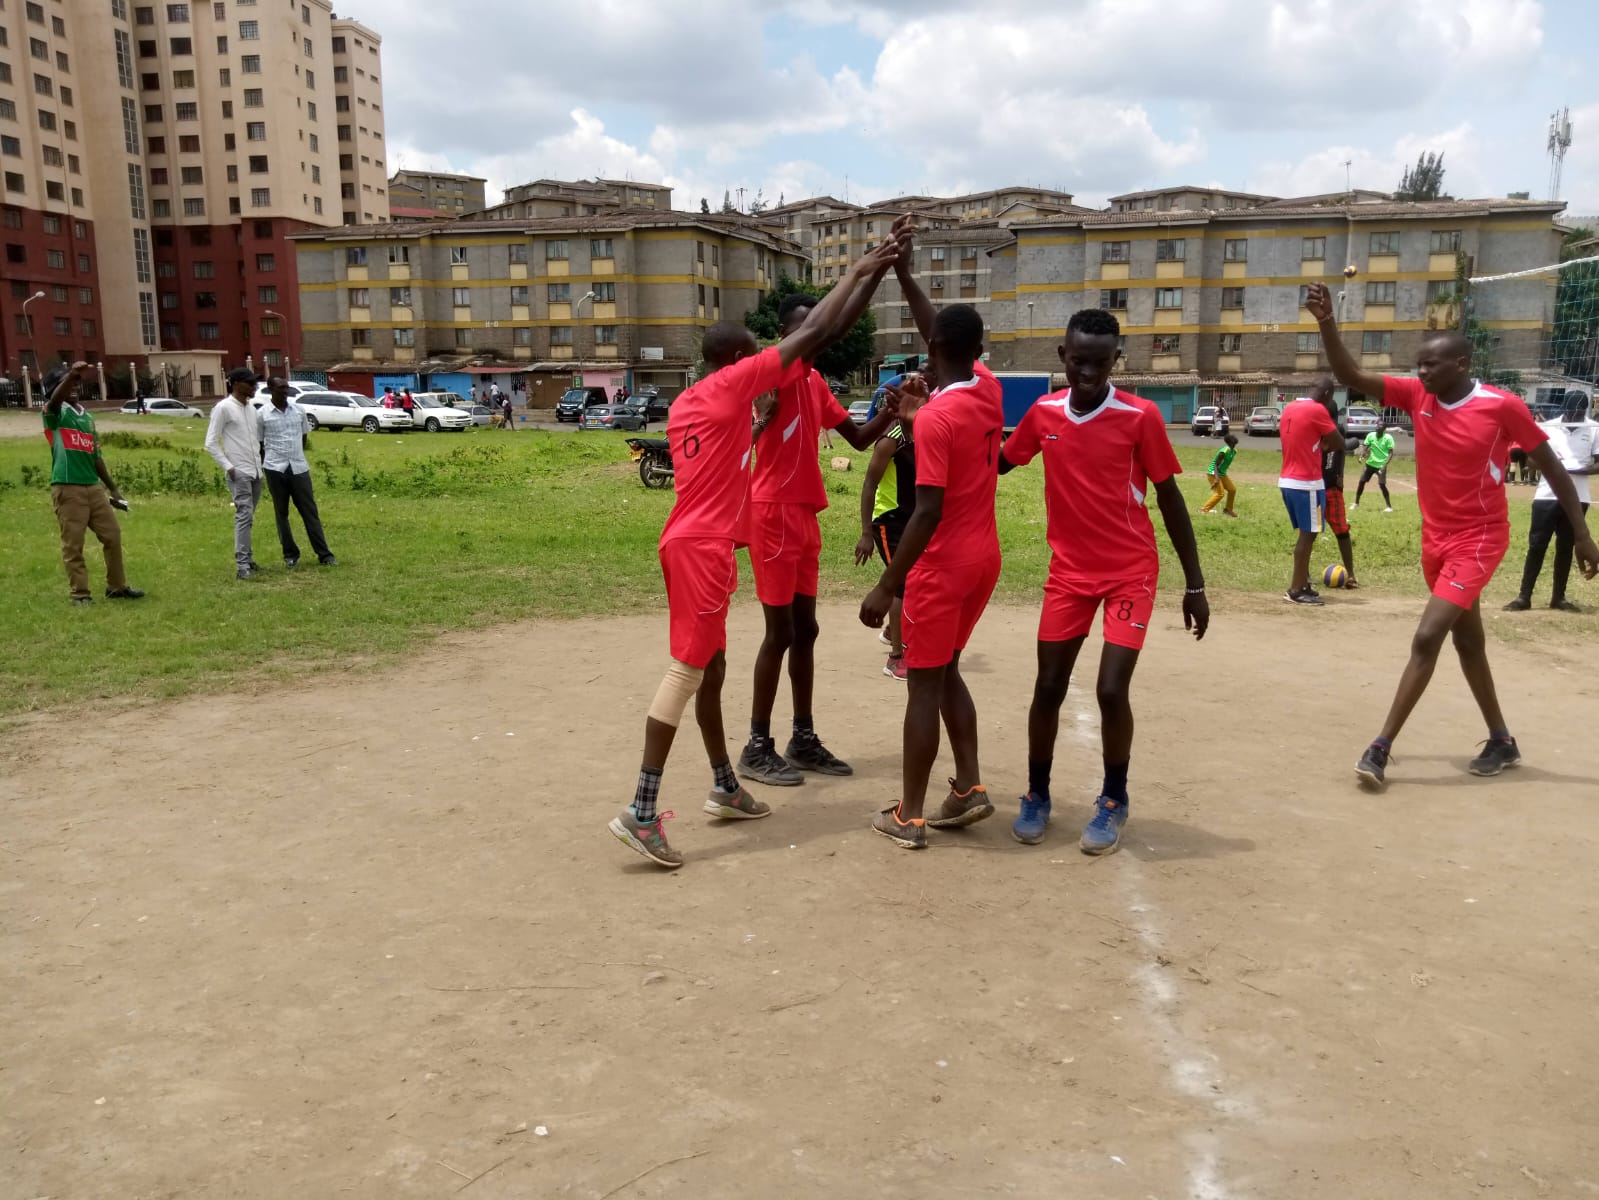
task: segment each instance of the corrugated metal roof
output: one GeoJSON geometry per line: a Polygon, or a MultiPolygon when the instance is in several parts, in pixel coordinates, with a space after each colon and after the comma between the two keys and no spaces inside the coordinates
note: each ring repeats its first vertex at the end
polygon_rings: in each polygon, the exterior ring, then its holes
{"type": "Polygon", "coordinates": [[[1030,229],[1158,226],[1271,221],[1296,218],[1369,220],[1378,219],[1407,219],[1514,214],[1557,214],[1566,207],[1563,201],[1483,199],[1421,202],[1381,202],[1335,205],[1308,205],[1247,209],[1100,212],[1014,221],[1011,228],[1020,234],[1030,229]]]}

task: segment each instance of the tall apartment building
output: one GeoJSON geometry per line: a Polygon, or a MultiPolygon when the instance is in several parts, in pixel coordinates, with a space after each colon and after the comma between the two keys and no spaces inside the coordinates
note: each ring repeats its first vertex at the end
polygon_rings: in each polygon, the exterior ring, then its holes
{"type": "Polygon", "coordinates": [[[384,376],[466,370],[464,364],[519,369],[528,376],[531,403],[549,402],[577,375],[595,369],[674,392],[687,384],[697,359],[702,330],[719,319],[741,320],[783,274],[795,275],[804,263],[799,248],[742,221],[725,217],[630,210],[591,217],[396,223],[295,234],[307,364],[384,376]]]}
{"type": "Polygon", "coordinates": [[[289,233],[336,223],[349,211],[387,219],[379,38],[363,25],[334,17],[329,0],[217,0],[213,3],[138,3],[134,0],[25,0],[0,8],[0,150],[4,187],[0,224],[7,246],[0,272],[0,351],[11,365],[21,356],[44,367],[57,359],[141,357],[162,350],[218,350],[228,362],[281,363],[299,342],[298,296],[289,233]],[[30,304],[24,323],[20,303],[41,289],[46,296],[30,304]]]}
{"type": "MultiPolygon", "coordinates": [[[[469,175],[411,170],[399,170],[389,180],[392,218],[412,220],[463,216],[478,213],[486,208],[486,179],[469,175]]],[[[371,223],[369,218],[362,221],[346,220],[346,224],[371,223]]]]}
{"type": "Polygon", "coordinates": [[[603,179],[572,181],[541,179],[507,189],[501,203],[488,208],[483,215],[491,219],[525,220],[555,217],[593,216],[625,209],[647,209],[659,212],[671,212],[672,189],[665,185],[603,179]]]}

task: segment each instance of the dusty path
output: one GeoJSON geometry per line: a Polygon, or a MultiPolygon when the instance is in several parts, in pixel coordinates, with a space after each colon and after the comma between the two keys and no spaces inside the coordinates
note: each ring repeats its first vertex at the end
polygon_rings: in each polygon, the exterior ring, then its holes
{"type": "MultiPolygon", "coordinates": [[[[1414,606],[1352,599],[1318,614],[1279,608],[1224,614],[1204,646],[1186,643],[1165,607],[1140,670],[1133,817],[1125,853],[1092,862],[1073,844],[1100,767],[1091,690],[1071,694],[1057,761],[1057,832],[1042,848],[1018,847],[1006,830],[1023,772],[1034,615],[991,612],[969,656],[999,817],[916,856],[868,833],[865,815],[893,798],[901,691],[881,674],[877,645],[844,608],[824,612],[820,727],[860,774],[774,794],[774,819],[725,829],[697,813],[705,774],[690,733],[666,782],[686,869],[659,874],[610,840],[603,824],[632,789],[638,726],[662,663],[660,618],[516,626],[438,647],[402,670],[250,698],[213,697],[137,714],[74,713],[22,727],[0,757],[0,1195],[7,1197],[644,1197],[1088,1197],[1216,1200],[1424,1196],[1569,1197],[1599,1193],[1594,860],[1599,792],[1591,743],[1557,733],[1572,713],[1599,710],[1592,668],[1541,650],[1493,649],[1530,765],[1497,781],[1463,776],[1478,726],[1459,673],[1447,663],[1404,741],[1387,798],[1355,792],[1350,767],[1392,687],[1397,660],[1367,678],[1360,662],[1396,658],[1408,640],[1414,606]]],[[[741,728],[758,614],[736,612],[729,726],[741,728]]]]}

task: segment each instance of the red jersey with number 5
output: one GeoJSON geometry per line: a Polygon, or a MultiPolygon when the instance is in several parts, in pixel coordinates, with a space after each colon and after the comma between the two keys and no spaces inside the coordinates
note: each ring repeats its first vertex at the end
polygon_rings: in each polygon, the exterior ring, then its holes
{"type": "Polygon", "coordinates": [[[998,458],[1004,423],[1001,385],[980,361],[971,379],[938,389],[915,417],[912,431],[917,453],[917,485],[944,488],[941,521],[917,564],[916,570],[965,567],[999,558],[1000,552],[995,512],[998,458]]]}
{"type": "Polygon", "coordinates": [[[1154,531],[1147,507],[1149,487],[1181,473],[1159,409],[1146,399],[1113,388],[1100,405],[1086,415],[1071,411],[1069,389],[1043,397],[1030,408],[1005,446],[1005,459],[1020,467],[1041,454],[1044,466],[1048,541],[1052,551],[1051,576],[1095,588],[1106,582],[1139,579],[1159,573],[1159,560],[1154,531]]]}
{"type": "Polygon", "coordinates": [[[752,443],[752,405],[760,395],[788,383],[806,369],[798,359],[784,369],[778,348],[771,347],[712,373],[680,395],[670,406],[667,433],[674,468],[676,501],[661,535],[661,544],[676,538],[728,539],[738,546],[749,544],[743,524],[749,496],[752,443]]]}

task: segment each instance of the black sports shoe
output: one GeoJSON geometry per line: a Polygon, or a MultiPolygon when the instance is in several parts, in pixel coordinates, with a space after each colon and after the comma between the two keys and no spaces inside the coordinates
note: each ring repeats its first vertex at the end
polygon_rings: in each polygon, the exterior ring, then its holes
{"type": "Polygon", "coordinates": [[[319,565],[326,567],[337,566],[337,561],[334,555],[330,554],[325,557],[319,559],[319,565]]]}
{"type": "Polygon", "coordinates": [[[796,733],[791,739],[783,755],[792,766],[804,770],[834,776],[853,776],[853,768],[829,752],[814,732],[803,734],[796,733]]]}
{"type": "Polygon", "coordinates": [[[108,589],[105,593],[106,599],[133,600],[144,598],[145,594],[142,590],[131,587],[114,590],[108,589]]]}
{"type": "Polygon", "coordinates": [[[737,768],[738,775],[771,786],[791,787],[803,784],[803,777],[800,771],[776,752],[774,740],[769,737],[761,738],[752,738],[741,753],[737,768]]]}
{"type": "Polygon", "coordinates": [[[1551,601],[1550,608],[1554,610],[1576,613],[1580,613],[1584,611],[1581,606],[1563,597],[1551,601]]]}
{"type": "Polygon", "coordinates": [[[1519,749],[1514,737],[1504,738],[1492,738],[1482,744],[1484,748],[1483,753],[1473,759],[1468,767],[1471,775],[1487,777],[1499,775],[1506,768],[1518,766],[1520,762],[1519,749]]]}
{"type": "Polygon", "coordinates": [[[284,567],[287,569],[292,570],[297,567],[299,559],[296,557],[292,558],[284,558],[284,567]]]}
{"type": "Polygon", "coordinates": [[[1519,595],[1509,602],[1505,604],[1503,610],[1513,612],[1526,611],[1531,608],[1531,603],[1530,598],[1519,595]]]}
{"type": "Polygon", "coordinates": [[[1356,770],[1357,777],[1363,786],[1374,791],[1382,791],[1386,788],[1385,770],[1390,758],[1389,750],[1380,745],[1374,743],[1369,745],[1359,760],[1356,770]]]}
{"type": "Polygon", "coordinates": [[[1285,593],[1285,599],[1294,604],[1308,606],[1320,606],[1324,604],[1320,595],[1308,586],[1298,591],[1291,590],[1285,593]]]}

